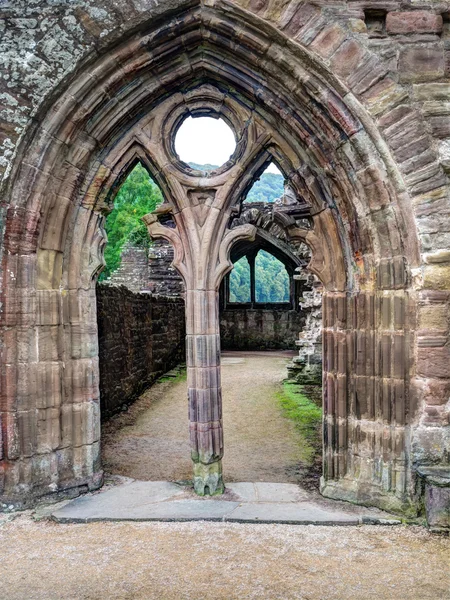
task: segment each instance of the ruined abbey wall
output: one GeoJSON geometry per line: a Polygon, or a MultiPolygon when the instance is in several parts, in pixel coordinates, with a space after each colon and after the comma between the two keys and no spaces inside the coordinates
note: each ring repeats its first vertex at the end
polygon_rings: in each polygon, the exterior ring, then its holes
{"type": "MultiPolygon", "coordinates": [[[[312,249],[311,269],[324,285],[325,346],[324,350],[325,462],[322,491],[326,495],[416,514],[434,487],[444,488],[450,462],[450,326],[450,208],[449,187],[450,153],[449,108],[450,4],[448,0],[85,0],[66,1],[8,0],[1,3],[0,157],[1,191],[1,323],[2,331],[0,495],[18,503],[54,491],[102,483],[98,430],[98,338],[95,317],[95,279],[102,265],[103,219],[113,201],[110,191],[137,155],[159,179],[177,222],[173,232],[164,231],[177,245],[177,263],[182,268],[187,240],[178,236],[185,214],[179,204],[187,198],[198,213],[198,227],[204,215],[200,204],[232,181],[220,176],[204,195],[204,182],[183,176],[163,136],[170,101],[181,112],[185,106],[208,102],[218,114],[233,113],[241,141],[237,158],[247,160],[244,171],[236,162],[228,167],[243,191],[264,161],[276,157],[314,221],[311,231],[290,230],[312,249]],[[430,490],[422,495],[423,482],[430,490]]],[[[190,317],[204,327],[207,314],[202,320],[195,310],[190,317]]],[[[194,399],[201,381],[192,379],[194,399]]],[[[203,329],[194,335],[213,336],[203,329]]]]}
{"type": "Polygon", "coordinates": [[[295,310],[268,308],[241,308],[225,309],[220,312],[220,320],[221,346],[223,350],[231,350],[296,349],[296,340],[305,323],[305,317],[303,313],[295,310]]]}
{"type": "MultiPolygon", "coordinates": [[[[221,348],[225,350],[290,349],[295,350],[299,332],[304,329],[306,311],[266,306],[262,308],[220,308],[220,319],[221,348]]],[[[161,295],[176,298],[184,298],[184,287],[180,277],[171,265],[173,258],[173,250],[167,242],[157,241],[148,249],[136,247],[129,243],[123,249],[120,268],[113,272],[107,283],[114,286],[121,285],[135,292],[149,291],[156,294],[155,299],[161,295]]]]}
{"type": "Polygon", "coordinates": [[[96,288],[97,300],[97,317],[99,341],[100,389],[100,407],[102,419],[106,418],[134,399],[160,376],[185,360],[185,332],[184,301],[178,298],[156,297],[146,293],[135,293],[122,286],[118,287],[99,283],[96,288]]]}

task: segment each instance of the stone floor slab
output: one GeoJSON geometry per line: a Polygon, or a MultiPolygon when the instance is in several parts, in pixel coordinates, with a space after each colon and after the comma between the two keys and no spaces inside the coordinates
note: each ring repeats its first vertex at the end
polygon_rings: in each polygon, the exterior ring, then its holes
{"type": "Polygon", "coordinates": [[[113,507],[109,503],[105,505],[102,501],[100,495],[90,497],[91,502],[87,501],[83,502],[74,501],[60,509],[52,513],[52,519],[62,523],[83,523],[101,521],[193,521],[197,520],[212,521],[223,521],[228,514],[238,507],[238,503],[224,501],[184,500],[177,500],[151,503],[145,502],[140,506],[136,504],[132,507],[120,505],[113,507]]]}
{"type": "Polygon", "coordinates": [[[232,492],[235,497],[240,501],[247,502],[253,502],[257,501],[257,495],[256,491],[255,484],[250,482],[238,482],[234,483],[226,483],[226,489],[232,492]]]}
{"type": "Polygon", "coordinates": [[[91,494],[80,497],[51,512],[52,518],[59,522],[130,521],[194,521],[198,520],[258,523],[278,523],[334,525],[355,525],[362,522],[362,516],[333,506],[328,507],[316,502],[303,490],[292,484],[258,483],[241,482],[227,485],[232,494],[228,496],[198,499],[189,489],[167,482],[126,481],[122,484],[91,494]]]}
{"type": "Polygon", "coordinates": [[[254,486],[256,490],[257,501],[262,502],[298,502],[307,500],[310,495],[306,491],[301,489],[298,485],[285,483],[259,482],[255,482],[254,486]]]}
{"type": "Polygon", "coordinates": [[[355,515],[350,515],[340,511],[331,511],[325,510],[311,503],[303,502],[268,502],[264,503],[259,502],[255,503],[243,503],[234,510],[231,515],[226,518],[227,521],[234,522],[257,523],[273,523],[331,525],[358,525],[360,521],[359,517],[355,515]]]}

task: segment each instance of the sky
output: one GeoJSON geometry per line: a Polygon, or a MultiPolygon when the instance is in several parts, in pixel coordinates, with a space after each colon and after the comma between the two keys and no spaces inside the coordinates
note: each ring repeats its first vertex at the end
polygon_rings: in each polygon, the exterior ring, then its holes
{"type": "MultiPolygon", "coordinates": [[[[209,117],[200,117],[196,118],[188,117],[183,122],[177,132],[175,139],[175,149],[179,157],[185,162],[192,162],[200,164],[210,164],[220,166],[224,164],[230,157],[234,151],[236,144],[232,130],[222,119],[216,119],[209,117]]],[[[279,169],[271,163],[265,172],[280,174],[279,169]]]]}

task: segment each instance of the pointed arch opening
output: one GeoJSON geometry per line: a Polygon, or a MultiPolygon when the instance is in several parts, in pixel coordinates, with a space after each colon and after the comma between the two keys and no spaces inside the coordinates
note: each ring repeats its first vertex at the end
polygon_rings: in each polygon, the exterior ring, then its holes
{"type": "Polygon", "coordinates": [[[243,202],[246,204],[253,203],[272,203],[279,199],[283,196],[285,187],[285,179],[283,174],[274,162],[271,162],[257,178],[255,179],[253,184],[247,193],[243,202]]]}
{"type": "MultiPolygon", "coordinates": [[[[38,367],[45,378],[38,400],[49,413],[56,406],[65,407],[54,421],[67,424],[61,444],[46,439],[45,452],[53,456],[74,444],[78,457],[61,460],[55,475],[50,458],[45,467],[45,485],[31,475],[38,444],[35,408],[27,404],[27,414],[34,427],[20,430],[21,440],[33,436],[32,457],[23,446],[14,454],[15,440],[8,438],[4,444],[9,463],[5,497],[15,497],[27,485],[35,497],[47,493],[50,484],[59,488],[101,484],[97,430],[80,428],[80,413],[85,422],[98,422],[97,330],[92,308],[92,274],[97,272],[103,213],[97,203],[100,186],[116,167],[112,155],[131,135],[150,148],[165,138],[151,135],[152,124],[145,111],[157,111],[169,91],[184,96],[188,105],[194,86],[219,83],[218,104],[224,105],[234,98],[249,121],[255,152],[245,156],[245,170],[265,165],[270,158],[268,128],[278,146],[284,139],[293,167],[283,170],[296,193],[312,208],[314,230],[309,232],[317,242],[314,267],[326,286],[324,323],[326,331],[325,405],[325,462],[323,488],[327,495],[406,510],[415,504],[410,431],[416,415],[410,368],[416,350],[409,320],[418,290],[412,287],[410,268],[419,266],[413,206],[393,154],[386,145],[375,119],[318,58],[295,42],[282,44],[269,23],[260,28],[260,19],[240,11],[239,43],[231,43],[224,30],[236,33],[232,8],[225,14],[204,3],[192,7],[189,19],[167,17],[173,24],[172,37],[161,47],[161,21],[150,19],[138,32],[148,38],[137,46],[135,37],[123,37],[123,44],[101,47],[98,62],[85,62],[59,95],[52,110],[37,115],[11,172],[5,246],[5,327],[33,326],[37,346],[50,337],[45,327],[63,325],[65,351],[55,335],[51,348],[40,349],[38,367]],[[391,368],[391,349],[399,358],[396,369],[391,368]],[[23,282],[37,282],[30,295],[23,282]],[[8,275],[22,269],[23,274],[10,280],[8,275]],[[382,368],[374,356],[383,356],[382,368]],[[96,72],[88,77],[85,68],[96,72]]],[[[199,214],[215,201],[211,189],[191,197],[199,214]]],[[[165,156],[159,167],[174,167],[165,156]]],[[[14,381],[8,391],[15,399],[14,381]]],[[[185,206],[176,207],[181,214],[185,206]]]]}
{"type": "Polygon", "coordinates": [[[153,211],[164,201],[162,191],[141,161],[137,161],[122,181],[114,197],[114,207],[105,219],[105,230],[107,237],[107,242],[104,252],[105,267],[99,277],[99,281],[107,281],[119,268],[122,261],[122,256],[126,248],[135,248],[147,252],[150,245],[150,239],[142,217],[153,211]]]}

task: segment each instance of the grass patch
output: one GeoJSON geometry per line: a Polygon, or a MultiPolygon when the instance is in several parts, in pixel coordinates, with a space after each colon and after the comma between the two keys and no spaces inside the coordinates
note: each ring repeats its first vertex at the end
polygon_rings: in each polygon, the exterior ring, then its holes
{"type": "Polygon", "coordinates": [[[169,382],[176,383],[187,380],[187,371],[185,365],[180,365],[172,370],[166,373],[162,376],[157,379],[156,383],[162,383],[169,382]]]}
{"type": "Polygon", "coordinates": [[[307,462],[313,461],[315,454],[320,453],[321,445],[321,433],[322,409],[312,400],[305,394],[301,385],[291,381],[285,381],[281,391],[276,394],[277,399],[279,402],[283,415],[294,423],[301,436],[300,444],[303,446],[303,459],[307,462]]]}

